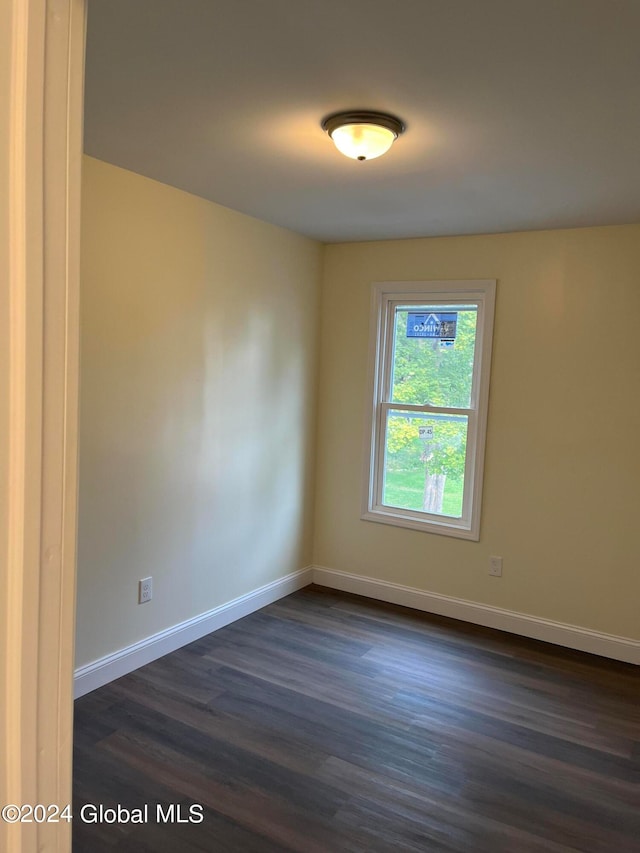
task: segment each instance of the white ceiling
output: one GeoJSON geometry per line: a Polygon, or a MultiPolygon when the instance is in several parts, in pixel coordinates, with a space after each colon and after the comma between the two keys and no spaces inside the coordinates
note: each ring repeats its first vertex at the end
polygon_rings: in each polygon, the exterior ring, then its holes
{"type": "Polygon", "coordinates": [[[223,0],[90,0],[87,53],[85,149],[88,154],[312,237],[328,242],[640,222],[640,0],[223,0]],[[365,108],[394,112],[407,123],[407,131],[382,159],[360,163],[342,157],[319,126],[324,115],[342,109],[365,108]]]}

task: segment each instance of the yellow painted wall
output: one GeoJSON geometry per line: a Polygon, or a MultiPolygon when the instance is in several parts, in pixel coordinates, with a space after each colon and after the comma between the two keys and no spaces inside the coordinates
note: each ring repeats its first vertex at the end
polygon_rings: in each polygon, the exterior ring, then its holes
{"type": "Polygon", "coordinates": [[[640,226],[320,246],[307,239],[91,158],[84,158],[77,666],[86,664],[312,563],[622,636],[640,638],[637,602],[640,597],[640,547],[635,531],[638,509],[640,410],[637,375],[640,362],[640,226]],[[360,520],[371,281],[496,277],[498,286],[481,535],[475,543],[360,520]],[[154,600],[137,606],[137,580],[147,575],[154,577],[154,600]],[[489,554],[504,556],[503,578],[488,577],[489,554]],[[321,321],[320,389],[316,396],[316,341],[319,316],[321,321]],[[320,267],[324,258],[322,310],[318,302],[320,267]]]}
{"type": "Polygon", "coordinates": [[[82,665],[208,610],[311,563],[318,301],[321,246],[313,241],[99,161],[85,157],[83,183],[80,464],[77,637],[77,665],[82,665]],[[153,575],[154,601],[137,605],[137,580],[153,575]]]}
{"type": "Polygon", "coordinates": [[[623,636],[640,639],[640,537],[638,533],[640,514],[640,327],[640,225],[573,230],[335,245],[325,248],[321,341],[315,545],[315,564],[623,636]],[[371,281],[497,278],[498,284],[481,533],[478,543],[360,520],[371,281]],[[503,555],[504,573],[501,579],[488,577],[488,555],[503,555]]]}

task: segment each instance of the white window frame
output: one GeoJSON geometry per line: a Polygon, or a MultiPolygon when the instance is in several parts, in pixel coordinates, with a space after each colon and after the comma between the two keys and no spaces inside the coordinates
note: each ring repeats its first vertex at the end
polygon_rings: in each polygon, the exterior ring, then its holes
{"type": "Polygon", "coordinates": [[[441,281],[375,282],[372,287],[371,323],[367,406],[362,519],[475,541],[479,541],[481,502],[488,407],[496,280],[447,280],[441,281]],[[430,305],[438,302],[449,305],[477,305],[477,319],[473,377],[469,409],[462,409],[391,402],[391,382],[395,310],[398,305],[430,305]],[[468,418],[462,518],[382,505],[384,452],[387,413],[390,409],[443,414],[465,414],[468,418]]]}

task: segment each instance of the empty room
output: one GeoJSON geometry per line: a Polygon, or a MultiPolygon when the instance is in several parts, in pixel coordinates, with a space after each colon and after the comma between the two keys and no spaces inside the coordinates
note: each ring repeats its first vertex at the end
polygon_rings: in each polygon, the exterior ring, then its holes
{"type": "MultiPolygon", "coordinates": [[[[66,514],[74,538],[69,575],[75,586],[73,634],[60,653],[73,679],[73,760],[70,690],[51,685],[62,770],[55,803],[34,783],[32,806],[8,796],[2,804],[8,851],[41,849],[93,853],[422,851],[468,853],[640,853],[640,545],[638,540],[640,312],[640,5],[632,0],[412,0],[87,0],[83,84],[82,155],[78,162],[77,438],[77,510],[66,514]]],[[[19,706],[12,700],[0,720],[9,734],[19,706]]],[[[53,624],[40,612],[40,647],[53,624]]],[[[34,758],[33,779],[54,778],[34,758]]]]}

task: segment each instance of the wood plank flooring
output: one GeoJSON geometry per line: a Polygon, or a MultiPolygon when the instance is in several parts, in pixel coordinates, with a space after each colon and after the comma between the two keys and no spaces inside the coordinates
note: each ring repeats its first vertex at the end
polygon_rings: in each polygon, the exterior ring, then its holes
{"type": "Polygon", "coordinates": [[[635,667],[314,586],[308,587],[76,701],[74,779],[74,853],[117,851],[133,853],[275,853],[281,851],[316,853],[415,851],[470,853],[640,853],[640,675],[635,667]],[[77,816],[85,804],[119,805],[131,809],[151,804],[148,824],[83,823],[77,816]],[[181,817],[187,820],[191,804],[203,804],[202,823],[157,823],[156,805],[181,804],[181,817]]]}

